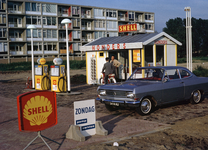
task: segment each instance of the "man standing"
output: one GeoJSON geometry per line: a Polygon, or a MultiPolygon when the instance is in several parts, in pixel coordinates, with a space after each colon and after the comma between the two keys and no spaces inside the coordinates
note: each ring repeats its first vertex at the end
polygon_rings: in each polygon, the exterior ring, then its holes
{"type": "Polygon", "coordinates": [[[112,54],[110,63],[112,63],[114,67],[113,69],[113,73],[114,73],[116,78],[118,78],[118,70],[117,69],[121,64],[118,60],[117,61],[113,55],[112,54]]]}
{"type": "Polygon", "coordinates": [[[105,84],[108,84],[108,76],[110,73],[111,75],[113,71],[113,67],[112,63],[109,62],[109,58],[107,56],[106,58],[106,62],[103,67],[102,71],[103,73],[105,69],[105,84]]]}

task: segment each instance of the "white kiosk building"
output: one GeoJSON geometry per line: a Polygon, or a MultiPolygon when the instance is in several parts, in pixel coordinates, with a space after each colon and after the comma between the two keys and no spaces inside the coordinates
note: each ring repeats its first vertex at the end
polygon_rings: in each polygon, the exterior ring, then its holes
{"type": "Polygon", "coordinates": [[[162,33],[140,34],[132,35],[128,36],[110,37],[106,37],[100,38],[83,46],[80,48],[82,52],[86,52],[86,78],[87,84],[99,84],[99,80],[103,66],[105,62],[105,58],[108,57],[111,59],[112,54],[121,64],[118,70],[119,79],[125,80],[131,75],[135,68],[139,67],[152,66],[177,66],[177,45],[181,46],[183,44],[164,32],[160,32],[162,33]]]}

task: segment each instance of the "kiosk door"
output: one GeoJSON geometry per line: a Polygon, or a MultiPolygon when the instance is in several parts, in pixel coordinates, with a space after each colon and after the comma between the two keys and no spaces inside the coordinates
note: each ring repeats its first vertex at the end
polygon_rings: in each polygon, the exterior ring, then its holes
{"type": "Polygon", "coordinates": [[[118,78],[122,80],[126,80],[127,79],[129,75],[128,74],[129,71],[128,70],[129,65],[128,62],[128,51],[124,50],[120,51],[117,51],[109,52],[109,57],[111,61],[111,57],[114,56],[116,60],[117,59],[121,64],[120,67],[119,66],[117,73],[118,71],[118,78]]]}

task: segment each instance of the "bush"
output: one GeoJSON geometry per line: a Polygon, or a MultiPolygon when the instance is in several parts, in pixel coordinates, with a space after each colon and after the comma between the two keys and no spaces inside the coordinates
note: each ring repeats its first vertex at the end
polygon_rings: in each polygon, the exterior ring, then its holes
{"type": "Polygon", "coordinates": [[[205,68],[201,66],[197,66],[197,67],[193,72],[196,76],[203,77],[208,77],[208,69],[205,68]]]}
{"type": "Polygon", "coordinates": [[[186,63],[186,58],[178,58],[177,61],[177,63],[186,63]]]}
{"type": "MultiPolygon", "coordinates": [[[[5,64],[0,64],[0,71],[22,71],[31,70],[31,62],[13,62],[15,63],[5,64]]],[[[73,69],[81,69],[82,67],[86,67],[86,63],[85,60],[77,61],[79,60],[71,60],[70,63],[70,68],[73,69]]],[[[54,65],[52,61],[47,61],[47,63],[45,64],[49,65],[49,67],[52,65],[54,65]]],[[[66,65],[66,60],[64,60],[63,63],[63,65],[66,65]]],[[[37,65],[36,61],[35,64],[36,65],[37,65]]]]}

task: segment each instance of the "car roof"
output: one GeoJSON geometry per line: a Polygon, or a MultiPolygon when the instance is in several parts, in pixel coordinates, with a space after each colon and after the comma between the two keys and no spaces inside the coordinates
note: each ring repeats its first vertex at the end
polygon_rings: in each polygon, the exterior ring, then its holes
{"type": "Polygon", "coordinates": [[[171,69],[180,69],[189,70],[187,68],[178,66],[154,66],[156,67],[152,66],[150,67],[139,67],[136,69],[166,69],[164,70],[171,69]]]}

